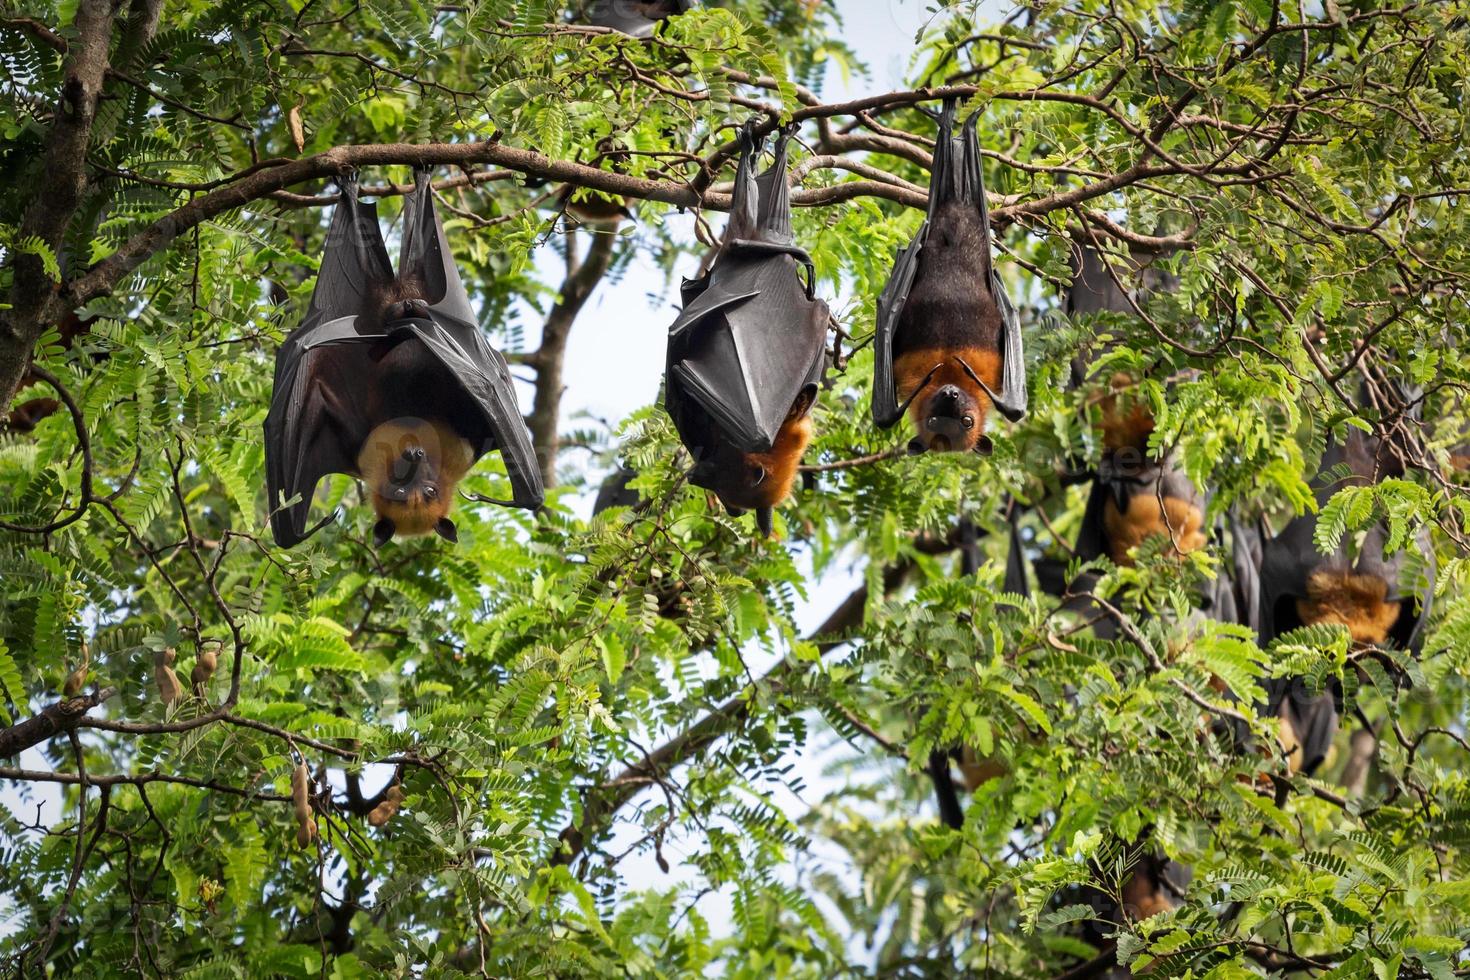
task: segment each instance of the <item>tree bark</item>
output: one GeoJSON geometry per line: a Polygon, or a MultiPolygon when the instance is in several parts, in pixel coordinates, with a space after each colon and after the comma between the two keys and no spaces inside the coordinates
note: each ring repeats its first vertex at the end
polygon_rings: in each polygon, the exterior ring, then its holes
{"type": "MultiPolygon", "coordinates": [[[[58,255],[68,226],[86,190],[85,162],[93,124],[106,73],[114,15],[109,0],[81,0],[74,18],[78,37],[68,45],[62,88],[31,203],[21,218],[19,240],[37,240],[54,255],[58,255]]],[[[18,250],[12,257],[13,277],[9,310],[0,312],[0,409],[9,405],[28,363],[36,338],[65,310],[60,288],[40,255],[18,250]]]]}
{"type": "Polygon", "coordinates": [[[21,752],[57,734],[75,729],[86,712],[115,695],[116,689],[108,687],[89,695],[65,699],[46,707],[39,714],[0,731],[0,759],[17,756],[21,752]]]}

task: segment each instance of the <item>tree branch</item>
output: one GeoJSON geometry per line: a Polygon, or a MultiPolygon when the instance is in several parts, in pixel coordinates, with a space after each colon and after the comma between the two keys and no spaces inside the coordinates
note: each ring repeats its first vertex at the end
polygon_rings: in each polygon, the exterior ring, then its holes
{"type": "Polygon", "coordinates": [[[75,730],[87,712],[117,694],[117,688],[107,687],[90,694],[62,700],[43,709],[39,714],[0,731],[0,758],[9,758],[58,734],[75,730]]]}

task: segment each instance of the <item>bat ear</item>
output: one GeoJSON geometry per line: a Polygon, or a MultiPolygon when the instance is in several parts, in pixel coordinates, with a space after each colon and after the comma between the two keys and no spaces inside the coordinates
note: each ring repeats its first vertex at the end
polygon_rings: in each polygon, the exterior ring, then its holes
{"type": "Polygon", "coordinates": [[[773,512],[771,508],[767,507],[761,507],[756,509],[756,523],[759,530],[763,537],[770,538],[773,533],[773,512]]]}
{"type": "Polygon", "coordinates": [[[457,529],[452,520],[447,517],[443,517],[438,520],[434,526],[434,532],[451,543],[458,543],[457,529]]]}
{"type": "Polygon", "coordinates": [[[921,439],[916,437],[907,444],[907,451],[908,455],[913,456],[921,455],[926,451],[927,447],[921,439]]]}
{"type": "Polygon", "coordinates": [[[743,516],[747,511],[743,508],[737,507],[726,504],[725,507],[728,514],[733,517],[738,517],[743,516]]]}
{"type": "Polygon", "coordinates": [[[373,530],[373,543],[375,548],[380,548],[393,538],[396,531],[396,525],[390,518],[384,517],[375,523],[373,530]]]}
{"type": "Polygon", "coordinates": [[[987,435],[981,434],[978,438],[974,448],[974,452],[979,455],[988,456],[992,454],[993,450],[993,442],[987,435]]]}
{"type": "Polygon", "coordinates": [[[799,419],[804,417],[811,411],[816,399],[816,385],[807,385],[798,395],[788,415],[792,419],[799,419]]]}

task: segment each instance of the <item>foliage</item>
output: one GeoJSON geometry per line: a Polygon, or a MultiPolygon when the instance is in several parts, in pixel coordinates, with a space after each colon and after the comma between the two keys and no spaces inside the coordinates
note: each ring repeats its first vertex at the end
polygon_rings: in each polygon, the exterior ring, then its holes
{"type": "MultiPolygon", "coordinates": [[[[0,819],[0,953],[17,973],[176,976],[1051,976],[1102,956],[1160,976],[1455,976],[1470,970],[1466,711],[1470,662],[1464,490],[1446,464],[1465,424],[1467,247],[1463,3],[1049,2],[1027,3],[997,27],[988,4],[948,4],[917,40],[913,87],[951,85],[981,117],[1004,276],[1025,313],[1033,411],[1021,425],[996,427],[992,458],[897,457],[904,436],[868,421],[873,301],[920,214],[899,204],[904,183],[922,185],[933,124],[912,99],[810,116],[802,135],[897,180],[848,196],[863,176],[824,164],[805,173],[796,224],[846,333],[806,462],[823,465],[764,542],[688,486],[672,425],[656,406],[590,436],[604,453],[561,459],[561,484],[539,515],[460,501],[458,545],[423,539],[372,549],[370,516],[350,479],[330,486],[339,520],[292,552],[269,543],[261,433],[276,348],[309,299],[330,199],[318,184],[247,202],[176,237],[85,308],[82,333],[43,335],[35,358],[75,400],[87,451],[65,406],[25,433],[0,434],[0,521],[50,532],[0,531],[0,722],[8,726],[51,706],[87,649],[92,689],[116,689],[77,729],[0,768],[16,807],[0,819]],[[1422,659],[1352,650],[1342,629],[1302,629],[1261,650],[1248,630],[1190,614],[1226,543],[1179,563],[1148,546],[1134,568],[1103,567],[1098,590],[1136,624],[1137,637],[1100,641],[1050,599],[1001,592],[1008,501],[1019,501],[1027,553],[1066,562],[1086,494],[1064,472],[1096,461],[1097,378],[1132,369],[1158,416],[1154,447],[1177,447],[1192,479],[1212,489],[1211,517],[1283,522],[1315,505],[1307,485],[1329,434],[1399,424],[1353,390],[1359,358],[1424,392],[1418,471],[1334,498],[1321,512],[1318,540],[1331,547],[1381,518],[1399,548],[1428,526],[1440,567],[1436,612],[1422,659]],[[1270,677],[1344,680],[1355,726],[1379,733],[1372,773],[1360,795],[1336,787],[1344,761],[1307,780],[1265,751],[1235,752],[1216,721],[1236,711],[1262,742],[1272,729],[1255,706],[1270,677]],[[1145,312],[1064,325],[1045,317],[1069,275],[1069,235],[1119,251],[1167,238],[1188,247],[1161,260],[1180,283],[1145,312]],[[1131,864],[1116,843],[1145,833],[1194,875],[1179,909],[1084,939],[1075,885],[1119,894],[1131,864]],[[931,748],[971,744],[1005,769],[969,802],[962,832],[937,824],[924,767],[931,748]],[[180,678],[211,643],[224,651],[204,693],[165,707],[155,690],[153,651],[177,648],[180,678]],[[636,469],[644,504],[583,519],[583,496],[617,456],[636,469]],[[819,635],[797,629],[819,579],[853,567],[863,586],[819,635]],[[298,849],[289,786],[299,756],[313,769],[318,842],[298,849]],[[950,532],[961,516],[990,532],[980,573],[959,575],[950,532]],[[1067,387],[1072,356],[1115,339],[1090,383],[1067,387]],[[362,819],[397,777],[407,798],[384,828],[362,819]],[[60,788],[65,806],[30,824],[31,802],[60,788]],[[792,771],[797,755],[827,762],[820,786],[792,771]]],[[[493,141],[655,182],[728,181],[730,129],[754,112],[820,108],[827,62],[849,62],[836,12],[812,0],[733,0],[667,21],[653,43],[558,26],[562,3],[172,3],[124,77],[111,77],[90,138],[87,189],[60,249],[23,232],[25,214],[47,183],[44,147],[66,59],[34,24],[75,45],[75,3],[33,0],[0,17],[0,286],[8,296],[17,255],[39,257],[52,279],[78,275],[190,200],[253,166],[350,145],[493,141]]],[[[514,355],[530,348],[518,298],[543,311],[557,296],[530,258],[560,235],[543,180],[481,174],[443,191],[448,232],[491,339],[514,355]]],[[[636,252],[673,276],[692,273],[701,254],[670,205],[642,199],[619,241],[612,282],[636,252]]],[[[508,496],[493,456],[466,483],[469,492],[508,496]]],[[[407,181],[405,155],[363,177],[364,184],[407,181]]]]}

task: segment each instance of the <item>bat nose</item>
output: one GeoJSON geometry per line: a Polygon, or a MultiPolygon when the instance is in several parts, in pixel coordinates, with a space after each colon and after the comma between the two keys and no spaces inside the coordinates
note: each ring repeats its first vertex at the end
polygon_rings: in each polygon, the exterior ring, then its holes
{"type": "Polygon", "coordinates": [[[943,407],[952,408],[958,405],[961,399],[961,392],[959,388],[954,385],[944,385],[937,393],[936,397],[939,405],[943,407]]]}
{"type": "Polygon", "coordinates": [[[421,462],[425,457],[425,451],[420,447],[414,447],[403,451],[402,455],[405,460],[411,462],[421,462]]]}

